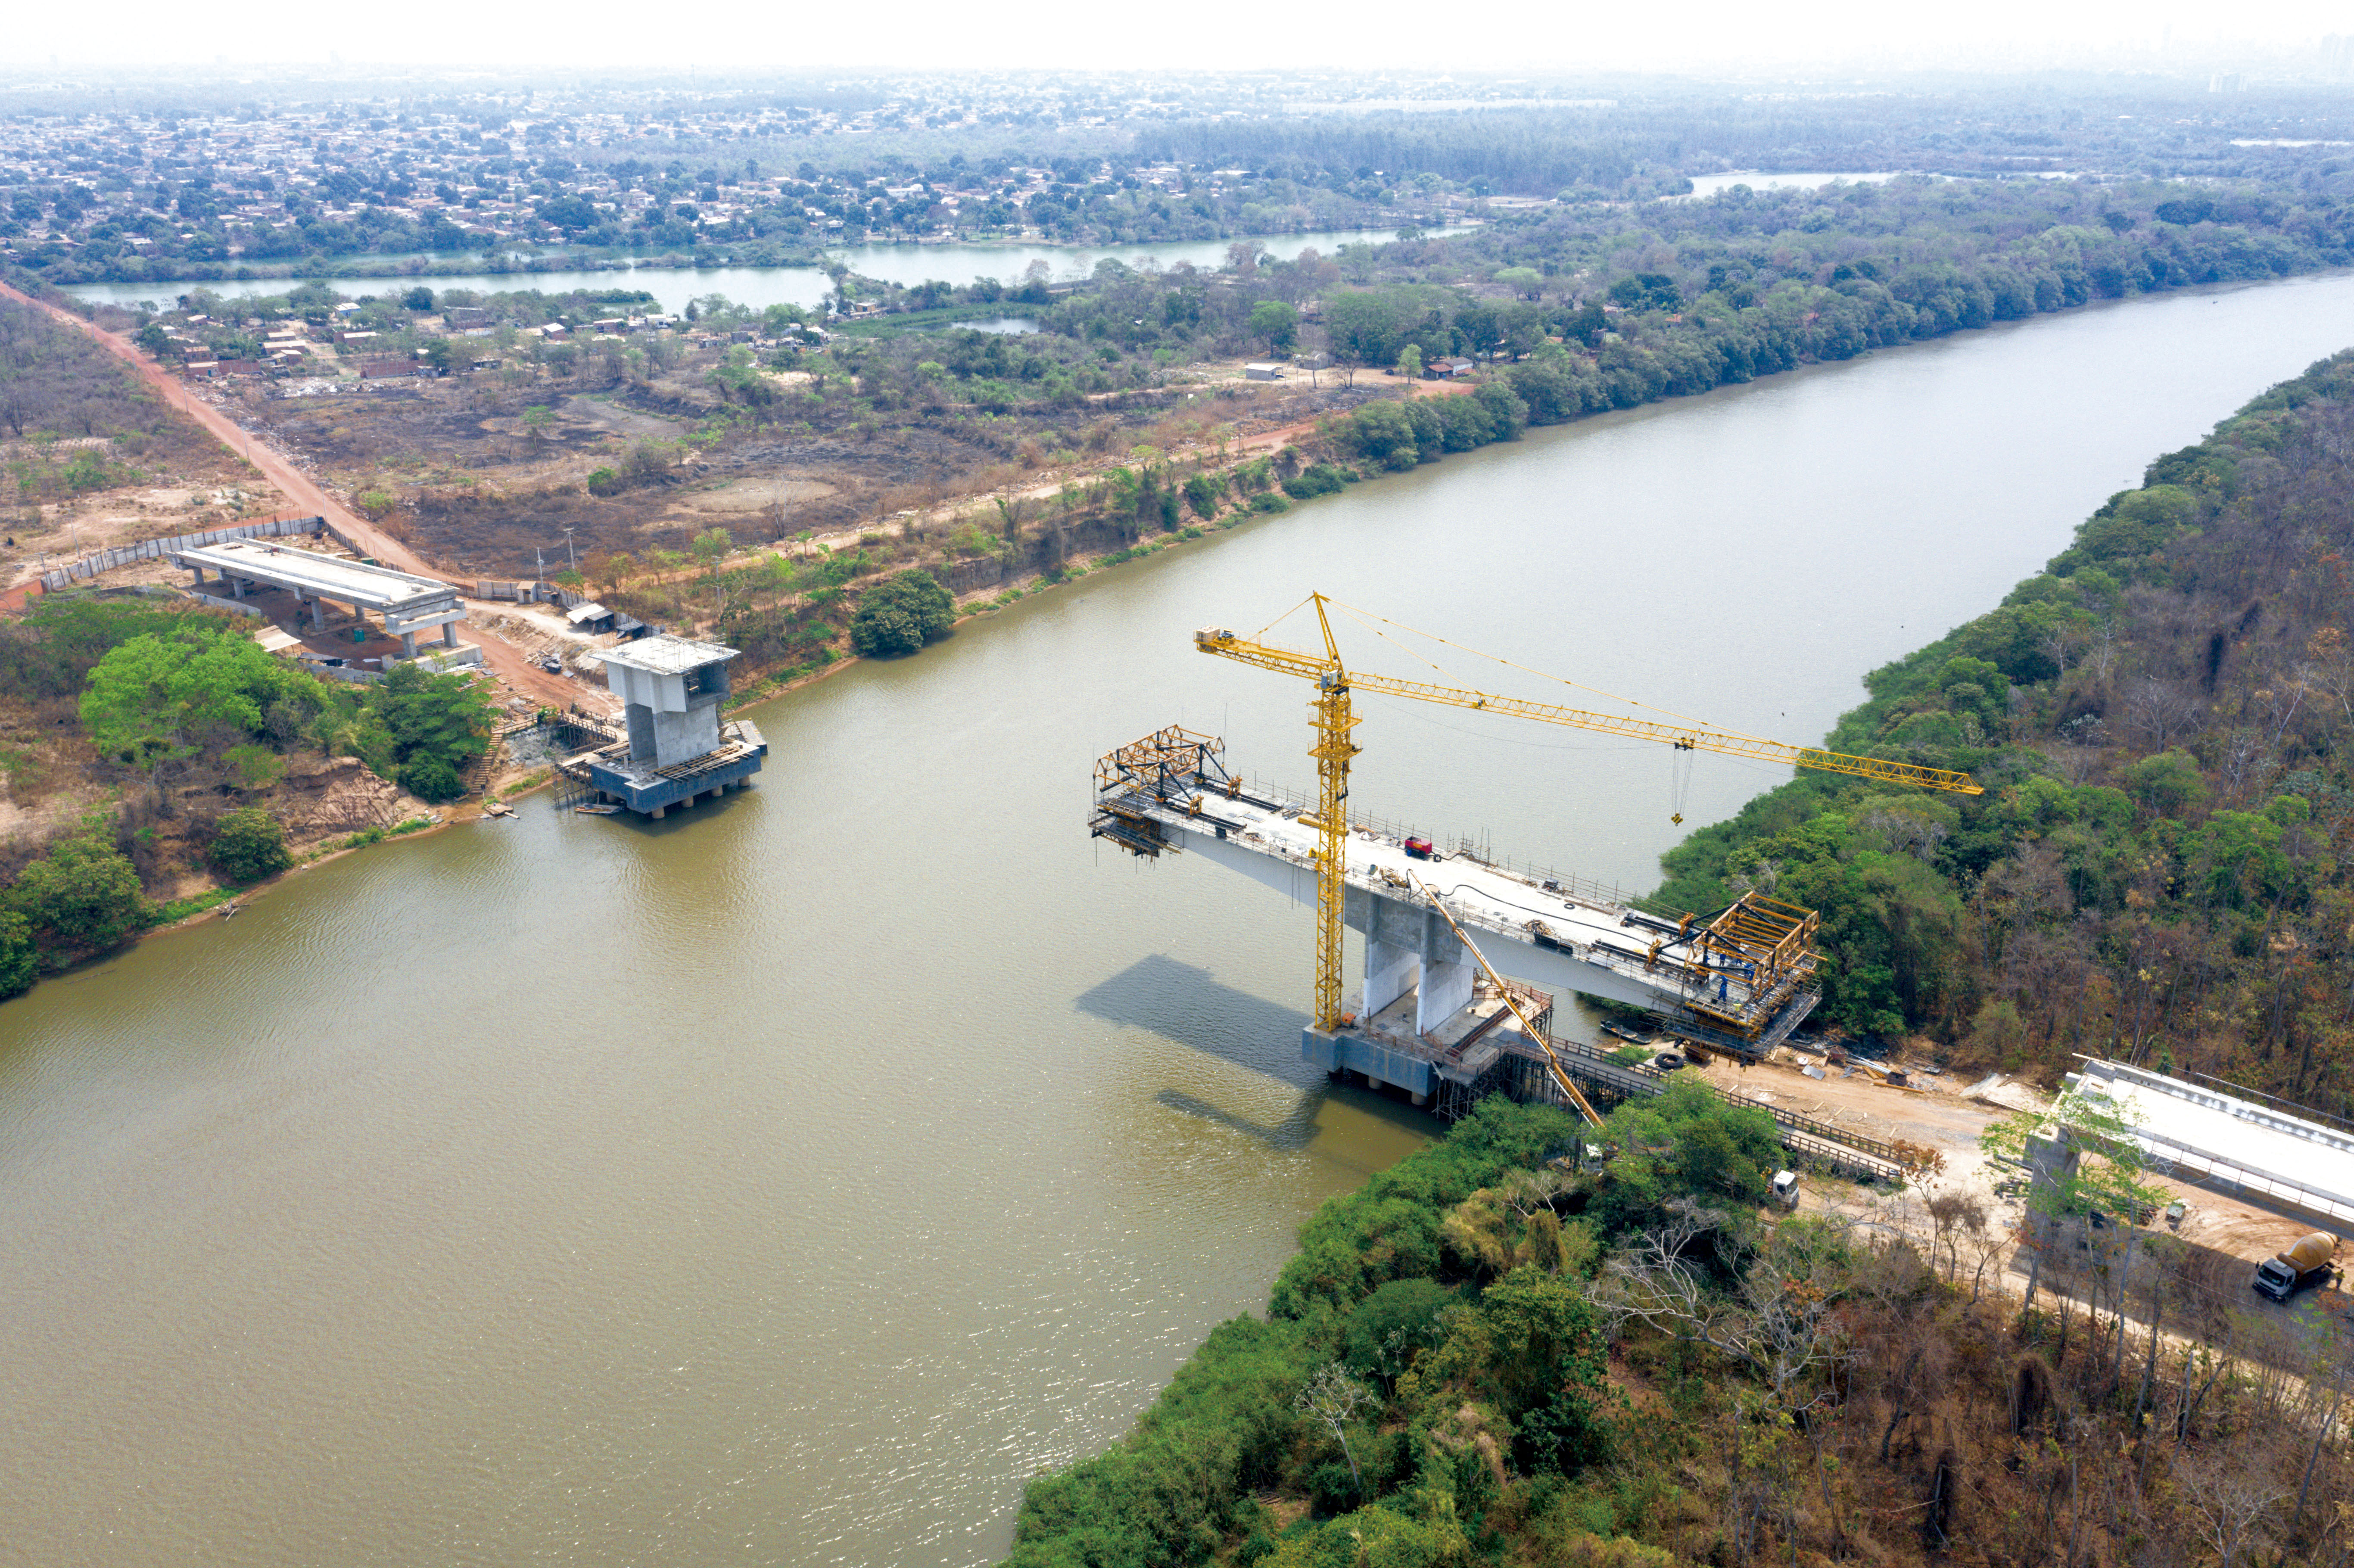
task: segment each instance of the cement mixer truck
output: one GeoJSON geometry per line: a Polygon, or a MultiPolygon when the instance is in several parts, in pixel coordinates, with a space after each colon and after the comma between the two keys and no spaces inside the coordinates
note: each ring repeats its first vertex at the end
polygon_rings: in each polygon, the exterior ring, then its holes
{"type": "Polygon", "coordinates": [[[2312,1233],[2256,1267],[2252,1287],[2279,1302],[2285,1302],[2298,1288],[2318,1282],[2332,1273],[2338,1245],[2337,1238],[2327,1233],[2312,1233]]]}

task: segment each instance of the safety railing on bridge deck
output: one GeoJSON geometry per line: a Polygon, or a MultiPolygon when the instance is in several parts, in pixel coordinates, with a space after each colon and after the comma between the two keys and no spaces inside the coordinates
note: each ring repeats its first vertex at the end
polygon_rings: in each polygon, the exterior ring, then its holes
{"type": "MultiPolygon", "coordinates": [[[[1530,863],[1522,863],[1489,853],[1483,843],[1458,835],[1447,840],[1445,853],[1475,860],[1483,866],[1504,871],[1586,902],[1621,907],[1638,907],[1638,896],[1618,886],[1530,863]]],[[[1409,837],[1428,838],[1432,836],[1416,826],[1371,814],[1351,811],[1350,826],[1399,842],[1409,837]]],[[[1288,786],[1263,780],[1253,775],[1249,792],[1262,799],[1283,800],[1310,810],[1317,803],[1313,797],[1288,786]]]]}
{"type": "Polygon", "coordinates": [[[2340,1224],[2354,1224],[2354,1198],[2303,1185],[2138,1128],[2131,1136],[2149,1149],[2158,1168],[2167,1173],[2228,1187],[2236,1192],[2256,1194],[2340,1224]]]}

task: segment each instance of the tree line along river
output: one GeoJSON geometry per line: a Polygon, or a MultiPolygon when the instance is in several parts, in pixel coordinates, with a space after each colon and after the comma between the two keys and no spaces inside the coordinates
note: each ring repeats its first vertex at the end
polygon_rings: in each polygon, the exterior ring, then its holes
{"type": "MultiPolygon", "coordinates": [[[[774,749],[758,788],[657,823],[564,816],[536,799],[519,816],[381,847],[292,878],[237,918],[163,936],[0,1009],[0,1474],[9,1556],[58,1568],[77,1564],[976,1563],[1003,1552],[1023,1479],[1111,1441],[1216,1320],[1257,1307],[1306,1213],[1431,1135],[1420,1115],[1305,1069],[1297,1044],[1311,973],[1308,912],[1207,864],[1100,853],[1084,833],[1092,758],[1166,722],[1224,732],[1244,773],[1310,785],[1305,695],[1292,682],[1194,654],[1196,626],[1255,630],[1312,588],[1540,668],[1749,731],[1811,741],[1860,696],[1859,675],[1993,604],[2101,500],[2259,390],[2354,339],[2354,277],[2333,276],[2079,311],[1530,434],[1108,572],[978,622],[910,662],[860,666],[756,710],[774,749]]],[[[1644,887],[1680,827],[1724,816],[1776,775],[1709,757],[1679,786],[1673,752],[1367,699],[1354,805],[1584,875],[1644,887]]],[[[1358,636],[1347,651],[1365,668],[1415,673],[1405,650],[1358,636]]],[[[1443,653],[1447,678],[1488,684],[1492,669],[1443,653]]]]}

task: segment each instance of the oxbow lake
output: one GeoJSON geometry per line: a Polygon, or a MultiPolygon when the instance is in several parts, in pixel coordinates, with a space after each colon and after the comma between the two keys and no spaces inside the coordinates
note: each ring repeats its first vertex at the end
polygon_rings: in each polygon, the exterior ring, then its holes
{"type": "MultiPolygon", "coordinates": [[[[832,286],[828,273],[815,267],[678,269],[642,266],[627,270],[489,273],[464,276],[327,280],[340,293],[354,296],[425,284],[435,289],[562,291],[573,289],[636,289],[652,292],[663,312],[680,313],[690,300],[715,292],[758,308],[780,302],[813,308],[832,286]]],[[[1097,248],[1024,244],[867,245],[841,247],[830,252],[861,275],[909,285],[938,280],[962,286],[986,276],[1012,284],[1035,261],[1044,262],[1054,281],[1087,277],[1105,259],[1137,267],[1150,261],[1168,269],[1182,261],[1208,270],[1225,265],[1230,239],[1097,248]]],[[[168,307],[176,296],[200,285],[228,298],[284,293],[302,281],[281,278],[210,282],[99,283],[73,285],[69,291],[86,300],[123,304],[150,301],[168,307]]],[[[1315,232],[1262,238],[1263,251],[1288,260],[1311,247],[1329,256],[1343,245],[1390,240],[1394,230],[1315,232]]],[[[1433,228],[1435,236],[1463,232],[1458,228],[1433,228]]]]}

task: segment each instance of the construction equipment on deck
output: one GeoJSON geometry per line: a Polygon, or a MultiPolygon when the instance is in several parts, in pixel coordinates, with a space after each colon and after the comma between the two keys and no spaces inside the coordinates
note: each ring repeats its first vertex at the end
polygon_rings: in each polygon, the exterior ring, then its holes
{"type": "MultiPolygon", "coordinates": [[[[1356,689],[1666,744],[1682,751],[1707,751],[1956,793],[1983,793],[1969,775],[1772,741],[1697,724],[1679,726],[1421,682],[1350,672],[1343,663],[1327,612],[1328,596],[1310,593],[1324,644],[1322,655],[1268,645],[1223,629],[1203,629],[1193,635],[1198,651],[1315,683],[1312,755],[1318,767],[1318,807],[1310,826],[1319,833],[1315,1027],[1335,1032],[1342,1025],[1344,880],[1351,759],[1359,752],[1349,734],[1358,722],[1351,708],[1356,689]]],[[[1752,896],[1739,901],[1697,934],[1700,945],[1736,962],[1811,962],[1815,912],[1752,896]]],[[[1660,924],[1663,931],[1691,941],[1695,916],[1686,916],[1680,928],[1660,924]]],[[[1664,938],[1649,944],[1654,963],[1667,943],[1664,938]]]]}
{"type": "Polygon", "coordinates": [[[1529,1018],[1510,987],[1468,935],[1437,895],[1414,872],[1407,873],[1413,886],[1424,895],[1478,963],[1522,1028],[1524,1034],[1543,1050],[1552,1079],[1590,1125],[1602,1127],[1602,1118],[1570,1077],[1552,1046],[1548,1034],[1529,1018]]]}

